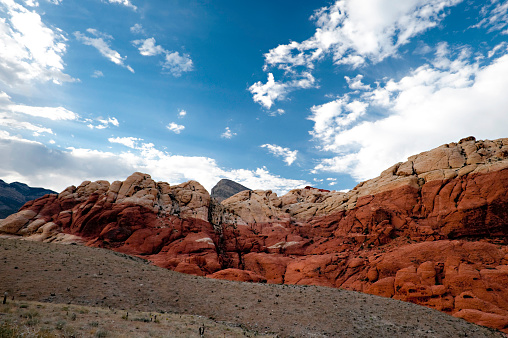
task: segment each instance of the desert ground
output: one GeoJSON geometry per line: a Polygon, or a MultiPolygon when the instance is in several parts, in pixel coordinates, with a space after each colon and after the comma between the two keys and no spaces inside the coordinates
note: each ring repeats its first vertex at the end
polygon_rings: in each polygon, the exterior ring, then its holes
{"type": "Polygon", "coordinates": [[[321,287],[246,283],[211,279],[182,274],[150,265],[146,260],[102,249],[73,245],[44,243],[2,238],[0,242],[0,291],[8,293],[7,304],[0,308],[0,321],[4,334],[20,332],[29,320],[40,326],[47,322],[55,336],[82,336],[185,337],[200,336],[199,327],[205,327],[204,337],[228,337],[262,335],[287,337],[504,337],[500,333],[427,308],[390,299],[337,289],[321,287]]]}

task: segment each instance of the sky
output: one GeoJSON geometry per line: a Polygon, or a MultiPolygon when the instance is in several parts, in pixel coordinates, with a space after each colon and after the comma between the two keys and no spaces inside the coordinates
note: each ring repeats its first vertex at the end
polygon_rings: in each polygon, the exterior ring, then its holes
{"type": "Polygon", "coordinates": [[[407,157],[471,135],[481,140],[508,137],[508,4],[507,0],[340,0],[336,1],[138,0],[0,0],[0,179],[9,182],[17,181],[58,191],[86,180],[123,180],[137,170],[151,175],[154,180],[176,184],[195,179],[209,190],[224,177],[254,189],[272,190],[280,195],[292,189],[308,186],[331,190],[349,190],[361,181],[378,176],[383,170],[407,157]]]}

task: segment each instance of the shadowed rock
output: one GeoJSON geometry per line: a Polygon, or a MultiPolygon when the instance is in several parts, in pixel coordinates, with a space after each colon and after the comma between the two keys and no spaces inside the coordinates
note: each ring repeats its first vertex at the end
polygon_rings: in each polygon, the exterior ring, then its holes
{"type": "Polygon", "coordinates": [[[32,188],[25,184],[18,182],[14,182],[10,184],[5,183],[3,180],[0,180],[0,219],[4,218],[16,212],[27,202],[43,196],[47,194],[55,194],[56,192],[47,189],[39,188],[32,188]]]}
{"type": "Polygon", "coordinates": [[[246,190],[250,190],[250,189],[238,183],[228,179],[222,179],[211,189],[211,197],[216,199],[219,203],[226,199],[238,193],[246,190]]]}

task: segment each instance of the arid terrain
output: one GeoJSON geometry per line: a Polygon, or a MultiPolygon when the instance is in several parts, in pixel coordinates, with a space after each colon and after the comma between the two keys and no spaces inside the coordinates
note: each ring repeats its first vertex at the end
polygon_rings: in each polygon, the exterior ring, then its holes
{"type": "Polygon", "coordinates": [[[205,326],[205,337],[232,337],[240,335],[269,334],[285,337],[408,337],[502,337],[500,333],[424,307],[404,302],[340,289],[312,286],[276,285],[226,281],[182,274],[154,266],[141,259],[99,248],[4,239],[0,239],[0,290],[9,292],[8,302],[14,297],[15,306],[1,307],[0,323],[9,318],[24,322],[35,317],[40,326],[46,321],[54,328],[51,332],[65,336],[65,331],[79,335],[84,330],[86,336],[113,336],[119,320],[130,336],[199,337],[198,327],[205,326]],[[149,318],[157,315],[161,323],[145,322],[134,318],[149,318]],[[203,316],[178,318],[175,324],[166,323],[179,314],[203,316]],[[29,301],[59,304],[58,306],[34,304],[29,301]],[[5,314],[10,311],[20,314],[19,318],[5,314]],[[93,306],[101,309],[81,308],[84,306],[93,306]],[[128,311],[130,320],[122,319],[128,311]],[[42,319],[52,314],[52,320],[42,319]],[[141,315],[134,311],[145,311],[141,315]],[[60,322],[60,330],[56,327],[60,322]]]}
{"type": "MultiPolygon", "coordinates": [[[[190,275],[235,281],[306,286],[325,286],[390,298],[422,305],[468,321],[508,333],[508,186],[508,138],[489,141],[468,137],[413,156],[385,170],[377,177],[359,184],[348,192],[322,190],[310,187],[292,190],[281,197],[269,190],[244,190],[218,203],[199,182],[190,181],[177,185],[155,181],[147,174],[136,172],[123,181],[86,181],[77,186],[70,186],[58,194],[49,194],[27,203],[17,212],[0,221],[0,234],[29,241],[75,244],[101,248],[145,259],[159,267],[190,275]]],[[[82,276],[68,285],[76,300],[87,286],[82,276]]],[[[268,326],[242,318],[236,307],[229,315],[239,316],[239,321],[261,332],[268,326]]],[[[209,312],[231,302],[231,296],[225,294],[207,305],[209,312]]],[[[140,282],[139,293],[148,292],[143,298],[150,302],[164,297],[150,295],[150,282],[140,282]]],[[[322,313],[302,309],[311,328],[315,318],[322,318],[322,313]]],[[[108,305],[116,299],[115,293],[105,295],[95,305],[108,305]]],[[[154,281],[142,271],[129,279],[154,281]]],[[[184,296],[180,293],[172,306],[177,312],[184,296]]],[[[94,273],[102,279],[107,270],[98,265],[94,273]]],[[[333,309],[336,304],[324,304],[325,309],[333,309]]],[[[362,318],[350,325],[359,325],[366,320],[362,318]]],[[[185,296],[197,290],[182,290],[185,296]]],[[[275,316],[287,315],[281,310],[275,316]]]]}

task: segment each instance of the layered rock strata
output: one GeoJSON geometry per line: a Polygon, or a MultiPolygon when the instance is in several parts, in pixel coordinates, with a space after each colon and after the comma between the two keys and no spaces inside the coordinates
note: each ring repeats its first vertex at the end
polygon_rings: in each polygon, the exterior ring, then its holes
{"type": "Polygon", "coordinates": [[[430,307],[476,323],[508,331],[508,139],[477,141],[473,138],[468,138],[414,156],[385,170],[379,177],[362,183],[346,193],[309,188],[293,190],[281,197],[270,191],[243,191],[217,204],[199,183],[192,181],[175,186],[152,180],[148,174],[135,173],[123,182],[84,182],[78,187],[70,187],[57,195],[49,195],[26,204],[21,211],[0,222],[0,231],[6,234],[21,235],[26,239],[49,241],[83,241],[86,245],[104,247],[146,258],[159,266],[186,273],[217,278],[258,282],[319,285],[344,288],[408,301],[430,307]]]}

